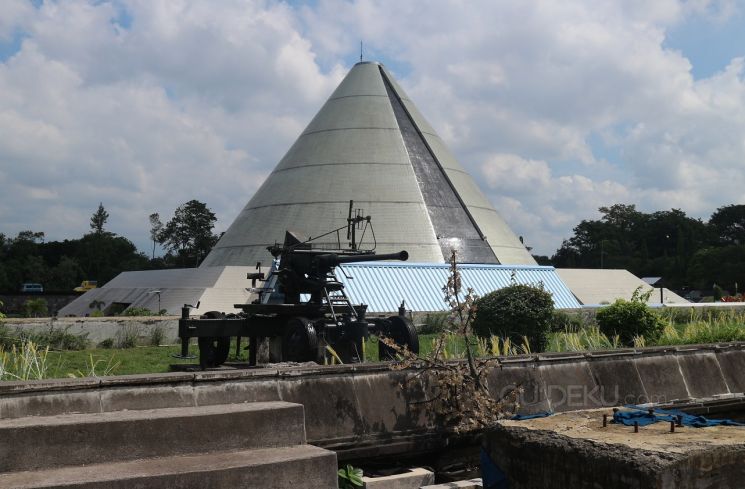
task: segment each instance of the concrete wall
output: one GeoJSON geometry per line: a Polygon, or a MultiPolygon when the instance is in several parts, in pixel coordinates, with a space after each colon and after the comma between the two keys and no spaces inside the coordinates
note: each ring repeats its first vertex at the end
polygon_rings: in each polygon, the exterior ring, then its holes
{"type": "Polygon", "coordinates": [[[23,306],[26,301],[30,299],[44,299],[47,303],[48,311],[50,315],[55,315],[62,308],[80,296],[80,294],[1,294],[0,300],[3,304],[2,311],[7,314],[20,315],[23,313],[23,306]]]}
{"type": "MultiPolygon", "coordinates": [[[[435,429],[436,421],[416,404],[432,395],[425,378],[417,377],[415,371],[391,371],[388,364],[266,368],[229,371],[218,371],[25,382],[0,383],[0,419],[32,415],[50,415],[69,412],[97,412],[279,400],[304,404],[308,439],[312,444],[336,450],[341,459],[422,451],[441,446],[445,438],[435,429]]],[[[589,354],[501,358],[489,376],[489,384],[495,396],[517,384],[524,388],[521,411],[527,413],[549,410],[564,411],[653,400],[668,403],[676,399],[707,396],[733,396],[744,391],[745,343],[680,348],[631,350],[589,354]]]]}
{"type": "Polygon", "coordinates": [[[169,344],[176,342],[178,338],[178,316],[163,316],[161,317],[121,317],[87,318],[10,318],[3,320],[3,324],[11,330],[46,331],[53,329],[67,330],[70,334],[79,335],[87,334],[88,339],[93,346],[106,339],[116,339],[118,335],[131,331],[135,331],[142,344],[147,344],[154,328],[161,328],[164,333],[164,343],[169,344]]]}
{"type": "Polygon", "coordinates": [[[619,444],[608,445],[584,439],[578,439],[560,435],[553,431],[533,430],[511,426],[499,426],[485,436],[484,449],[508,476],[510,489],[530,489],[534,488],[553,489],[705,489],[709,488],[726,489],[740,489],[745,478],[745,466],[742,462],[745,455],[745,446],[727,446],[699,450],[688,453],[649,451],[632,448],[619,444]]]}

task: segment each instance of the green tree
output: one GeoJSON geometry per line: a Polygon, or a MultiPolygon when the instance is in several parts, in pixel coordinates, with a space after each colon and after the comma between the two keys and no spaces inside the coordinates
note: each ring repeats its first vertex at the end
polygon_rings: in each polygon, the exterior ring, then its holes
{"type": "Polygon", "coordinates": [[[714,282],[734,294],[736,282],[741,292],[745,286],[745,245],[732,245],[717,247],[708,247],[700,249],[693,255],[688,271],[688,279],[691,287],[706,290],[712,290],[714,282]]]}
{"type": "Polygon", "coordinates": [[[189,264],[196,266],[212,248],[219,238],[211,232],[217,219],[214,213],[203,203],[196,200],[191,200],[177,208],[172,219],[167,222],[159,234],[158,241],[170,251],[176,255],[178,260],[184,265],[189,264]]]}
{"type": "Polygon", "coordinates": [[[163,228],[163,224],[160,219],[159,213],[154,213],[149,216],[150,228],[150,235],[153,242],[152,255],[152,259],[155,260],[155,248],[158,241],[159,236],[163,228]]]}
{"type": "Polygon", "coordinates": [[[104,233],[104,226],[108,220],[109,214],[103,207],[102,203],[99,203],[98,209],[93,214],[90,220],[90,227],[95,234],[100,235],[104,233]]]}
{"type": "Polygon", "coordinates": [[[729,244],[736,244],[745,245],[745,205],[729,205],[718,208],[712,215],[709,221],[709,225],[720,243],[729,244]]]}
{"type": "Polygon", "coordinates": [[[48,290],[61,291],[70,291],[80,284],[85,278],[82,268],[78,262],[73,258],[62,256],[58,264],[50,270],[49,279],[47,286],[48,290]]]}
{"type": "Polygon", "coordinates": [[[48,313],[48,305],[45,299],[41,298],[34,299],[29,299],[23,304],[24,309],[24,313],[25,317],[37,317],[46,316],[48,313]]]}
{"type": "Polygon", "coordinates": [[[616,204],[609,207],[600,207],[601,218],[597,220],[584,220],[574,228],[574,236],[564,241],[551,260],[556,267],[602,268],[617,268],[626,269],[638,276],[663,276],[667,287],[679,288],[686,284],[688,266],[695,252],[711,240],[711,234],[707,226],[700,220],[691,218],[678,208],[649,214],[637,211],[634,205],[616,204]]]}

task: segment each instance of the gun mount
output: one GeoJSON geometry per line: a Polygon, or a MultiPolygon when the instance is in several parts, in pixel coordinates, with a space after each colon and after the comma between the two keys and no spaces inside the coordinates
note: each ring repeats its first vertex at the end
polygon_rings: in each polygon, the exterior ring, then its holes
{"type": "MultiPolygon", "coordinates": [[[[303,240],[294,232],[287,231],[282,245],[275,244],[267,248],[275,260],[268,278],[262,273],[247,274],[259,298],[249,304],[235,304],[242,313],[229,315],[214,310],[197,319],[189,319],[189,308],[184,306],[178,332],[182,342],[182,357],[187,357],[189,338],[198,337],[200,364],[201,368],[216,367],[225,362],[229,354],[231,338],[237,337],[236,357],[240,350],[241,338],[248,338],[249,365],[258,364],[258,345],[268,340],[271,361],[320,362],[328,362],[330,358],[346,363],[365,361],[364,341],[371,334],[388,337],[416,352],[419,348],[416,330],[405,314],[403,303],[398,315],[385,318],[366,318],[366,304],[352,304],[344,291],[344,285],[336,278],[336,267],[345,263],[390,260],[408,260],[407,251],[379,255],[374,253],[374,247],[362,250],[357,240],[357,231],[362,230],[360,242],[371,225],[371,217],[362,215],[360,211],[353,212],[353,202],[350,201],[347,225],[311,239],[303,240]],[[314,241],[332,234],[337,234],[337,250],[314,246],[314,241]],[[342,249],[339,232],[346,227],[348,247],[342,249]],[[263,287],[256,288],[256,280],[265,280],[263,287]]],[[[379,352],[382,359],[391,358],[395,352],[380,341],[379,352]]]]}

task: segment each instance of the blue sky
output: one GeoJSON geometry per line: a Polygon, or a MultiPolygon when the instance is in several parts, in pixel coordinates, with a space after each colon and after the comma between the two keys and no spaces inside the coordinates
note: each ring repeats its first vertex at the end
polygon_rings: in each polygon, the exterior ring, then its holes
{"type": "Polygon", "coordinates": [[[391,0],[284,2],[245,0],[167,2],[143,0],[2,1],[0,7],[0,232],[11,236],[24,229],[46,232],[48,239],[75,238],[88,231],[88,218],[101,201],[110,213],[109,230],[129,237],[143,250],[148,250],[148,215],[155,211],[168,218],[178,205],[194,197],[207,203],[220,219],[216,231],[225,230],[360,55],[359,42],[364,41],[364,58],[384,62],[516,233],[525,237],[538,253],[552,254],[580,220],[598,217],[597,207],[629,202],[648,212],[676,207],[704,220],[719,206],[745,201],[745,4],[740,0],[564,1],[532,0],[398,2],[391,0]]]}

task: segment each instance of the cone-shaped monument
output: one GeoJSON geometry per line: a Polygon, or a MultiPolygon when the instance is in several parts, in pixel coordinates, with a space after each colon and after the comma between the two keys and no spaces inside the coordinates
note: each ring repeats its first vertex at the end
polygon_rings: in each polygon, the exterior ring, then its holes
{"type": "MultiPolygon", "coordinates": [[[[444,262],[449,258],[451,248],[457,249],[460,263],[536,264],[534,260],[401,88],[382,65],[370,61],[356,64],[225,233],[200,266],[249,265],[272,260],[265,247],[283,240],[287,228],[312,237],[345,225],[350,200],[367,215],[372,215],[375,235],[364,236],[363,246],[375,243],[378,254],[406,249],[414,262],[444,262]]],[[[335,234],[317,241],[334,247],[339,243],[335,234]]]]}

